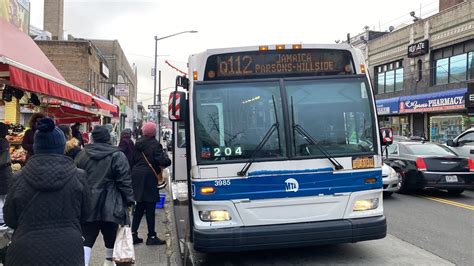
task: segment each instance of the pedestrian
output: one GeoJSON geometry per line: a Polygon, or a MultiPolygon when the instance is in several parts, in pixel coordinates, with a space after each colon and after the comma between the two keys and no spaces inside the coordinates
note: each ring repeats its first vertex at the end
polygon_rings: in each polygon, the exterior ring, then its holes
{"type": "Polygon", "coordinates": [[[161,168],[167,167],[172,163],[163,151],[162,145],[156,139],[156,123],[148,122],[143,125],[142,130],[143,136],[136,141],[132,164],[132,175],[134,195],[137,202],[133,218],[132,227],[133,244],[143,243],[143,239],[139,238],[138,233],[138,229],[142,218],[145,212],[147,222],[148,232],[147,245],[160,245],[166,242],[158,238],[155,231],[155,207],[160,198],[157,179],[151,167],[158,173],[161,171],[161,168]]]}
{"type": "Polygon", "coordinates": [[[23,168],[14,175],[4,207],[4,215],[6,224],[15,230],[6,254],[6,265],[84,265],[83,248],[83,242],[81,230],[81,220],[87,216],[90,209],[89,201],[90,197],[86,179],[86,173],[76,167],[72,159],[64,155],[66,139],[61,130],[54,125],[54,121],[50,118],[43,118],[37,121],[37,130],[34,136],[34,151],[35,155],[31,157],[23,168]]]}
{"type": "Polygon", "coordinates": [[[4,124],[5,123],[0,122],[0,225],[4,224],[3,212],[3,208],[6,195],[8,190],[9,184],[12,174],[11,161],[9,151],[9,142],[5,139],[8,132],[8,125],[4,124]]]}
{"type": "Polygon", "coordinates": [[[130,224],[127,208],[133,205],[134,201],[129,166],[126,156],[117,147],[110,144],[111,135],[105,126],[96,126],[92,132],[92,136],[93,144],[86,145],[84,149],[77,155],[75,161],[79,168],[86,170],[90,187],[92,192],[91,201],[93,208],[92,212],[83,225],[84,247],[84,255],[85,265],[88,265],[92,249],[100,230],[104,239],[106,250],[105,258],[107,264],[112,264],[112,259],[113,251],[118,225],[130,224]]]}
{"type": "Polygon", "coordinates": [[[72,136],[78,140],[79,140],[80,145],[81,149],[84,145],[84,142],[82,136],[82,134],[80,130],[81,124],[77,122],[78,123],[73,124],[71,127],[72,132],[72,136]]]}
{"type": "Polygon", "coordinates": [[[34,141],[34,136],[36,129],[36,124],[38,120],[45,117],[46,116],[42,113],[37,113],[33,114],[29,121],[29,129],[25,132],[22,143],[22,146],[27,153],[26,156],[26,162],[34,153],[33,149],[34,141]]]}
{"type": "Polygon", "coordinates": [[[127,128],[122,131],[120,139],[119,146],[120,150],[125,154],[128,160],[130,167],[132,164],[133,154],[134,148],[134,144],[131,138],[132,137],[132,133],[131,129],[127,128]]]}
{"type": "Polygon", "coordinates": [[[66,138],[66,142],[65,155],[71,157],[73,160],[81,150],[80,144],[79,140],[72,136],[72,131],[70,126],[66,125],[59,125],[58,127],[62,130],[66,138]]]}

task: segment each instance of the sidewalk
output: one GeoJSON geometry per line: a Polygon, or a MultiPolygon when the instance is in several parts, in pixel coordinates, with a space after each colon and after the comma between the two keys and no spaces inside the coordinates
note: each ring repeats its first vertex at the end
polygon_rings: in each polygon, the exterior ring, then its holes
{"type": "MultiPolygon", "coordinates": [[[[158,237],[167,241],[167,245],[151,246],[146,246],[145,243],[135,245],[135,251],[136,261],[135,265],[140,266],[144,265],[175,266],[182,265],[177,242],[176,241],[176,234],[173,210],[169,191],[166,189],[159,192],[168,194],[166,195],[165,209],[156,209],[156,223],[155,227],[158,237]]],[[[96,242],[93,248],[89,266],[102,266],[104,262],[105,252],[102,236],[99,234],[96,242]]],[[[146,243],[147,232],[147,228],[145,216],[144,215],[141,222],[138,234],[146,243]]]]}

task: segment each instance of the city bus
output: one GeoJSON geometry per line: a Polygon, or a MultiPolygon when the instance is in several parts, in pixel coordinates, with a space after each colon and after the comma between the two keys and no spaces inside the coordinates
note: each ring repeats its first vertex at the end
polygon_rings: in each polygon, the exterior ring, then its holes
{"type": "Polygon", "coordinates": [[[189,56],[189,77],[177,77],[175,91],[170,94],[169,119],[174,122],[173,175],[172,189],[181,244],[190,243],[195,250],[206,253],[281,248],[326,244],[349,243],[384,238],[386,234],[386,220],[383,212],[381,163],[381,143],[376,116],[373,91],[362,53],[349,44],[312,45],[308,44],[274,45],[209,50],[189,56]]]}

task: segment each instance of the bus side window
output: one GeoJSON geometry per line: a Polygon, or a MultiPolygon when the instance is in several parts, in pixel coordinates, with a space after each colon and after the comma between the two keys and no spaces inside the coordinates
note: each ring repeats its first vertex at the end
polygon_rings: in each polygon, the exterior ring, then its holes
{"type": "Polygon", "coordinates": [[[178,125],[177,142],[177,147],[180,148],[184,148],[186,147],[185,130],[185,126],[184,122],[179,122],[178,125]]]}

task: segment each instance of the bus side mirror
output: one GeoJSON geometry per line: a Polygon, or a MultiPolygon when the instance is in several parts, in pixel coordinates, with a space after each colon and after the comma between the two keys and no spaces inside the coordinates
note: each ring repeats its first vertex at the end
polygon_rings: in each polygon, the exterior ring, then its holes
{"type": "Polygon", "coordinates": [[[391,128],[380,128],[380,137],[381,145],[384,146],[388,146],[392,144],[393,142],[393,132],[391,128]]]}
{"type": "Polygon", "coordinates": [[[169,120],[175,122],[180,121],[184,121],[185,110],[186,106],[186,95],[184,92],[174,91],[175,92],[171,92],[169,97],[168,112],[169,120]]]}

